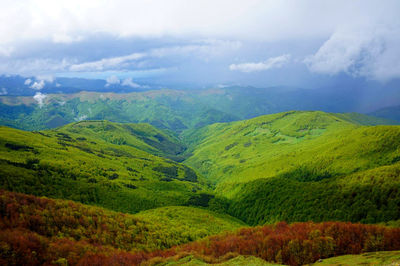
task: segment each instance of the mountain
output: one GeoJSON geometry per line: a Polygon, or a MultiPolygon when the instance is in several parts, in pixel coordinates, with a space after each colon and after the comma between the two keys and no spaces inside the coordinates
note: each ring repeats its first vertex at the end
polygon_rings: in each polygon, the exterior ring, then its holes
{"type": "Polygon", "coordinates": [[[400,219],[399,212],[396,206],[400,201],[400,183],[398,179],[400,172],[400,126],[365,126],[352,122],[343,115],[320,112],[305,112],[293,111],[263,116],[248,120],[235,122],[214,124],[193,132],[185,136],[191,156],[184,161],[209,179],[216,187],[215,192],[226,197],[231,201],[228,213],[250,224],[262,224],[266,222],[287,221],[320,221],[333,220],[356,221],[371,223],[400,219]]]}
{"type": "Polygon", "coordinates": [[[107,121],[100,120],[100,121],[91,120],[89,121],[82,121],[69,124],[57,129],[57,132],[70,133],[75,133],[81,135],[87,135],[100,140],[113,144],[130,146],[157,156],[177,159],[186,149],[185,145],[181,144],[179,139],[172,134],[158,129],[148,124],[143,123],[139,124],[125,123],[114,123],[107,121]]]}
{"type": "Polygon", "coordinates": [[[185,264],[224,263],[228,265],[260,263],[259,258],[273,262],[295,265],[314,262],[320,258],[371,251],[400,249],[399,229],[386,227],[350,223],[383,223],[398,227],[400,219],[400,125],[376,125],[388,120],[352,113],[328,113],[320,111],[289,111],[240,121],[216,123],[199,128],[193,127],[198,121],[187,121],[191,126],[179,133],[157,128],[149,124],[118,123],[102,120],[79,121],[49,130],[27,131],[0,126],[0,189],[0,223],[0,264],[78,264],[83,265],[106,264],[185,264]]]}
{"type": "Polygon", "coordinates": [[[59,94],[51,95],[47,95],[43,100],[43,104],[39,106],[33,97],[0,97],[0,124],[28,130],[38,130],[57,127],[71,122],[83,120],[108,120],[116,122],[149,123],[158,128],[171,130],[178,133],[188,128],[196,128],[217,122],[223,122],[237,120],[237,117],[209,107],[197,102],[193,99],[187,96],[183,91],[163,90],[138,93],[133,93],[127,94],[82,92],[78,94],[69,94],[63,95],[59,94]]]}
{"type": "Polygon", "coordinates": [[[117,86],[108,84],[106,80],[100,79],[71,78],[65,77],[61,77],[57,78],[52,76],[25,77],[18,75],[0,75],[0,95],[15,96],[32,96],[39,92],[46,94],[77,93],[84,91],[111,92],[118,92],[122,93],[124,92],[143,91],[151,88],[138,85],[137,83],[135,87],[119,84],[117,86]]]}
{"type": "Polygon", "coordinates": [[[0,126],[0,172],[2,176],[0,186],[8,190],[22,192],[37,195],[74,200],[106,207],[115,210],[133,213],[141,210],[168,205],[203,205],[208,203],[196,202],[207,194],[208,189],[204,178],[200,176],[191,168],[171,160],[157,156],[152,154],[164,154],[173,156],[184,148],[176,143],[175,139],[149,125],[140,125],[118,124],[100,121],[74,123],[58,129],[38,132],[28,132],[0,126]],[[166,152],[167,147],[171,153],[166,152]]]}
{"type": "Polygon", "coordinates": [[[391,121],[396,121],[398,124],[400,121],[400,106],[394,106],[390,107],[386,107],[381,109],[379,109],[369,114],[370,115],[376,117],[378,117],[393,120],[391,121]]]}
{"type": "MultiPolygon", "coordinates": [[[[106,120],[127,123],[149,123],[160,129],[167,129],[177,134],[192,129],[197,129],[218,122],[228,122],[252,118],[262,115],[294,110],[319,110],[331,112],[342,112],[357,111],[354,107],[353,101],[344,102],[339,95],[318,91],[299,89],[239,87],[214,88],[201,90],[177,90],[165,89],[126,93],[102,92],[81,92],[73,94],[40,94],[40,98],[29,96],[0,96],[0,124],[26,130],[40,130],[58,127],[73,122],[83,120],[106,120]]],[[[362,119],[367,124],[392,124],[396,122],[378,118],[368,118],[360,114],[353,114],[351,119],[362,119]]]]}
{"type": "Polygon", "coordinates": [[[364,126],[364,124],[375,124],[379,120],[362,115],[326,113],[318,111],[290,111],[241,121],[215,124],[198,129],[187,130],[179,137],[146,124],[115,123],[106,121],[81,121],[51,130],[28,132],[4,127],[0,128],[2,187],[8,190],[73,200],[131,213],[163,206],[179,205],[202,206],[221,213],[226,213],[252,225],[262,224],[285,220],[290,222],[312,220],[316,221],[337,220],[371,223],[384,222],[400,219],[396,205],[400,198],[399,182],[396,178],[400,170],[400,126],[364,126]]]}

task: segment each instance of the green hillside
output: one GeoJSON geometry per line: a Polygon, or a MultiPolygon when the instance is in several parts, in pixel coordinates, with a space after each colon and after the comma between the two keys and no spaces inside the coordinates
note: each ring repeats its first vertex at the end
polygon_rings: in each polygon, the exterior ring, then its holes
{"type": "Polygon", "coordinates": [[[257,179],[285,175],[293,179],[302,179],[299,181],[315,181],[334,176],[338,176],[389,164],[398,160],[400,139],[400,127],[381,126],[373,127],[363,127],[340,118],[336,115],[320,112],[288,112],[272,115],[267,115],[244,121],[211,125],[186,136],[191,147],[192,156],[184,161],[199,170],[220,187],[225,183],[232,183],[245,182],[257,179]]]}
{"type": "Polygon", "coordinates": [[[399,122],[395,120],[387,118],[381,117],[377,117],[375,116],[362,114],[352,112],[354,113],[336,113],[335,115],[340,118],[348,121],[352,123],[369,126],[382,125],[395,125],[399,124],[399,122]]]}
{"type": "MultiPolygon", "coordinates": [[[[218,214],[209,210],[191,207],[175,206],[167,206],[140,212],[134,215],[138,218],[149,223],[156,221],[160,226],[159,230],[163,232],[168,232],[173,236],[185,239],[185,242],[193,241],[206,236],[220,233],[224,231],[233,231],[238,228],[246,226],[246,224],[239,220],[225,214],[218,214]]],[[[180,244],[175,240],[174,245],[180,244]]],[[[172,236],[172,241],[174,241],[172,236]]]]}
{"type": "Polygon", "coordinates": [[[145,123],[140,124],[124,123],[120,124],[102,120],[98,121],[92,121],[83,121],[72,123],[57,129],[58,132],[73,133],[80,135],[88,135],[94,138],[100,139],[113,144],[130,146],[152,154],[163,157],[167,157],[173,159],[179,159],[179,155],[185,151],[185,148],[175,136],[145,123]]]}
{"type": "Polygon", "coordinates": [[[347,116],[319,112],[288,112],[279,114],[263,116],[243,121],[212,125],[185,136],[193,155],[185,161],[210,179],[216,186],[216,193],[232,200],[228,212],[250,224],[259,224],[283,220],[290,221],[317,221],[332,220],[359,221],[372,223],[399,219],[400,185],[398,178],[400,174],[400,126],[379,126],[369,127],[350,122],[347,116]]]}
{"type": "Polygon", "coordinates": [[[43,195],[51,197],[69,199],[105,207],[115,210],[133,213],[141,210],[170,205],[205,205],[196,201],[207,192],[204,181],[194,170],[177,162],[150,154],[146,150],[153,153],[165,153],[165,147],[172,146],[179,150],[182,146],[175,143],[172,138],[147,125],[127,125],[104,122],[87,122],[72,124],[60,129],[40,132],[28,132],[4,127],[0,127],[0,186],[8,190],[37,195],[43,195]],[[131,136],[126,132],[134,132],[131,136]]]}
{"type": "Polygon", "coordinates": [[[179,205],[204,207],[222,213],[227,213],[251,225],[282,221],[315,221],[338,220],[369,223],[387,222],[400,219],[398,205],[400,194],[400,182],[397,178],[400,174],[400,126],[363,126],[374,121],[362,115],[350,114],[334,114],[319,112],[292,111],[235,122],[214,124],[197,130],[189,130],[180,138],[146,124],[122,124],[105,121],[86,121],[76,122],[56,129],[38,132],[27,132],[4,127],[0,128],[0,141],[1,187],[13,191],[73,200],[131,213],[163,206],[179,205]],[[177,162],[186,158],[184,164],[177,162]]]}
{"type": "Polygon", "coordinates": [[[339,266],[339,265],[343,266],[358,265],[398,265],[400,262],[400,251],[383,251],[379,252],[375,252],[365,253],[358,255],[348,255],[340,256],[322,260],[322,262],[317,262],[311,265],[334,265],[339,266]]]}

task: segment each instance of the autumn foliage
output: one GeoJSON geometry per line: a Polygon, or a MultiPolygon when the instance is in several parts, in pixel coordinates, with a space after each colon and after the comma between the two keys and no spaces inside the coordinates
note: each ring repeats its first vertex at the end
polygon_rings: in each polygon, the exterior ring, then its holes
{"type": "Polygon", "coordinates": [[[346,223],[345,222],[305,223],[296,223],[289,225],[284,222],[275,225],[240,229],[238,232],[225,235],[214,236],[202,241],[188,244],[177,248],[177,250],[196,254],[212,262],[216,262],[227,254],[232,253],[257,256],[264,260],[293,265],[300,265],[313,262],[319,259],[334,256],[346,254],[358,254],[362,252],[385,250],[400,250],[400,228],[390,228],[381,226],[346,223]]]}
{"type": "Polygon", "coordinates": [[[158,228],[150,228],[129,216],[108,212],[99,208],[90,207],[67,201],[53,200],[4,191],[0,191],[0,265],[137,265],[143,263],[151,264],[167,260],[173,260],[191,254],[207,262],[221,262],[238,255],[252,255],[268,261],[294,265],[310,263],[322,258],[346,254],[357,254],[362,252],[388,250],[400,250],[400,228],[338,222],[312,223],[313,222],[288,224],[284,222],[260,227],[243,228],[235,232],[214,236],[198,241],[163,250],[154,250],[154,243],[144,238],[158,228]]]}

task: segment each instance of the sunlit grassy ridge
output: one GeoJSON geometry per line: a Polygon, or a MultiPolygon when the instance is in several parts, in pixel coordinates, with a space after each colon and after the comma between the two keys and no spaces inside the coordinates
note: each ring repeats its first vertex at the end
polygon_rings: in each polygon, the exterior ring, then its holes
{"type": "Polygon", "coordinates": [[[120,125],[107,122],[85,122],[69,125],[64,128],[42,132],[27,132],[4,127],[0,127],[0,157],[1,187],[15,191],[39,195],[76,200],[85,203],[95,204],[119,211],[132,212],[168,205],[175,205],[196,204],[196,199],[202,195],[207,190],[201,177],[191,168],[168,159],[152,155],[146,151],[157,153],[163,153],[164,144],[180,148],[181,146],[171,141],[171,137],[160,132],[148,125],[120,125]],[[139,138],[134,135],[127,135],[127,130],[143,133],[139,138]],[[119,128],[126,130],[115,130],[119,128]]]}
{"type": "Polygon", "coordinates": [[[211,180],[216,186],[216,193],[224,196],[231,200],[228,210],[230,214],[243,220],[250,224],[259,224],[284,220],[289,221],[316,221],[337,220],[372,223],[400,219],[399,208],[400,200],[400,126],[362,126],[346,116],[319,112],[287,112],[243,121],[211,125],[185,136],[193,155],[184,162],[197,169],[211,180]]]}
{"type": "Polygon", "coordinates": [[[164,157],[179,158],[179,155],[184,152],[185,148],[175,136],[164,131],[162,131],[148,124],[143,123],[139,124],[126,123],[124,124],[114,123],[107,121],[99,120],[101,121],[83,121],[69,124],[56,130],[58,131],[70,133],[75,133],[79,135],[87,135],[93,138],[97,138],[113,144],[130,146],[152,154],[164,157]]]}
{"type": "Polygon", "coordinates": [[[187,137],[192,148],[193,155],[189,158],[185,162],[199,170],[222,188],[224,183],[246,182],[254,179],[272,177],[287,174],[293,179],[305,179],[301,181],[311,181],[320,180],[328,177],[342,175],[383,165],[388,165],[400,158],[400,127],[391,126],[363,127],[339,118],[334,114],[319,112],[288,112],[279,114],[263,116],[248,120],[236,122],[212,125],[195,132],[187,137]]]}

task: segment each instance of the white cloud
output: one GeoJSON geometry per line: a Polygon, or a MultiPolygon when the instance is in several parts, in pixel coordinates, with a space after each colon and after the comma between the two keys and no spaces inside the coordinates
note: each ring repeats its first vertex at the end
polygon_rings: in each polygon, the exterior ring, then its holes
{"type": "Polygon", "coordinates": [[[52,37],[53,42],[56,43],[63,43],[67,44],[75,42],[78,42],[84,39],[82,36],[73,36],[63,33],[55,33],[52,37]]]}
{"type": "Polygon", "coordinates": [[[11,56],[14,51],[14,47],[10,46],[4,46],[0,45],[0,56],[9,57],[11,56]]]}
{"type": "Polygon", "coordinates": [[[42,92],[37,92],[33,97],[34,100],[37,101],[38,104],[40,108],[42,108],[44,104],[44,100],[47,96],[47,95],[40,93],[42,92]]]}
{"type": "Polygon", "coordinates": [[[122,56],[105,58],[95,61],[72,64],[69,68],[70,71],[80,72],[83,71],[100,71],[116,69],[123,69],[133,64],[140,66],[139,59],[171,57],[182,56],[196,56],[201,59],[204,60],[217,56],[230,51],[236,50],[241,47],[241,42],[237,41],[227,41],[210,39],[206,39],[194,44],[158,48],[150,49],[144,52],[138,53],[134,53],[122,56]]]}
{"type": "Polygon", "coordinates": [[[338,30],[323,44],[315,54],[307,57],[304,61],[312,72],[327,74],[332,75],[342,72],[355,76],[361,76],[377,80],[384,81],[400,77],[400,30],[396,29],[382,29],[367,28],[355,30],[338,30]]]}
{"type": "Polygon", "coordinates": [[[120,79],[116,76],[115,75],[108,77],[106,80],[107,84],[105,86],[107,87],[111,85],[116,85],[120,84],[120,79]]]}
{"type": "Polygon", "coordinates": [[[207,40],[202,40],[195,44],[167,47],[153,49],[147,53],[149,57],[160,57],[189,55],[192,56],[197,56],[204,59],[205,58],[217,56],[225,53],[229,51],[233,51],[239,49],[243,44],[239,41],[233,41],[210,39],[205,39],[207,40]]]}
{"type": "Polygon", "coordinates": [[[124,86],[129,86],[133,88],[141,88],[142,86],[134,82],[133,82],[132,78],[128,78],[124,79],[122,83],[120,84],[124,86]]]}
{"type": "Polygon", "coordinates": [[[393,19],[397,19],[399,8],[399,1],[391,0],[382,1],[364,0],[347,1],[343,0],[320,1],[310,0],[295,1],[253,0],[221,0],[217,1],[211,0],[193,1],[189,3],[185,0],[151,0],[147,1],[133,0],[118,0],[110,1],[88,0],[60,0],[56,1],[46,0],[39,1],[33,0],[3,0],[0,12],[0,41],[10,43],[38,39],[46,39],[64,43],[80,41],[88,37],[88,33],[106,33],[119,37],[136,36],[140,37],[181,36],[194,35],[212,37],[218,36],[272,40],[295,37],[314,36],[320,37],[327,34],[339,24],[343,25],[393,19]]]}
{"type": "MultiPolygon", "coordinates": [[[[170,56],[173,60],[182,55],[207,62],[215,56],[228,50],[233,51],[242,45],[253,45],[257,46],[261,43],[268,49],[275,44],[287,42],[304,47],[317,41],[329,39],[314,56],[307,59],[307,63],[311,71],[322,73],[335,73],[344,72],[376,79],[388,80],[399,75],[398,47],[400,2],[396,0],[379,1],[375,0],[328,0],[324,1],[310,0],[291,1],[287,0],[218,0],[189,1],[185,0],[116,0],[112,1],[98,0],[40,0],[2,0],[0,12],[0,73],[31,75],[42,73],[89,72],[111,70],[122,70],[135,65],[161,69],[164,65],[151,62],[147,65],[144,59],[170,56]],[[181,40],[185,42],[202,39],[210,40],[185,45],[153,49],[147,49],[139,45],[137,50],[125,50],[127,55],[116,57],[108,56],[104,48],[94,47],[96,40],[101,41],[103,37],[110,42],[109,49],[121,48],[120,41],[137,39],[154,43],[173,40],[181,40]],[[382,41],[379,37],[366,37],[359,42],[352,40],[351,34],[358,35],[356,28],[375,28],[387,28],[395,34],[390,39],[387,35],[382,41]],[[45,53],[40,51],[44,45],[54,48],[45,53]],[[93,46],[93,52],[87,55],[82,53],[87,53],[89,46],[93,46]],[[84,58],[95,58],[86,63],[84,58]],[[219,40],[235,40],[233,43],[219,40]],[[340,44],[342,39],[347,45],[340,44]],[[343,48],[344,56],[339,53],[343,48]],[[87,42],[80,47],[80,42],[87,42]],[[335,44],[339,48],[332,48],[335,44]]],[[[246,64],[232,65],[233,69],[240,71],[260,71],[268,68],[268,62],[251,62],[246,64]]],[[[242,49],[250,54],[251,46],[242,49]]],[[[286,51],[297,56],[296,51],[286,51]]],[[[237,55],[241,58],[245,58],[241,53],[237,55]]]]}
{"type": "Polygon", "coordinates": [[[31,79],[26,79],[24,83],[24,85],[30,85],[32,81],[31,79]]]}
{"type": "Polygon", "coordinates": [[[41,90],[45,85],[45,81],[43,80],[39,80],[41,81],[37,81],[33,82],[31,86],[29,87],[36,90],[41,90]]]}
{"type": "Polygon", "coordinates": [[[42,80],[49,83],[53,83],[55,79],[53,75],[48,75],[48,74],[46,75],[40,75],[36,76],[37,81],[38,80],[42,80]]]}
{"type": "Polygon", "coordinates": [[[86,119],[89,117],[86,115],[82,115],[73,119],[76,121],[81,121],[86,119]]]}
{"type": "Polygon", "coordinates": [[[48,74],[46,73],[62,72],[66,70],[69,66],[75,62],[75,60],[65,58],[61,60],[57,59],[45,58],[32,58],[26,57],[28,58],[22,58],[12,59],[5,61],[0,61],[0,73],[6,73],[19,74],[25,76],[31,76],[43,74],[43,75],[48,76],[48,74]]]}
{"type": "Polygon", "coordinates": [[[8,93],[8,92],[6,88],[2,88],[0,91],[0,94],[1,96],[9,94],[8,93]]]}
{"type": "Polygon", "coordinates": [[[247,72],[252,72],[268,70],[274,68],[280,68],[289,62],[291,57],[289,54],[285,54],[280,56],[270,58],[267,60],[263,62],[251,63],[253,62],[247,63],[235,64],[231,64],[229,67],[230,70],[235,71],[247,72]]]}
{"type": "Polygon", "coordinates": [[[144,57],[145,55],[146,54],[138,53],[133,53],[128,55],[116,57],[107,58],[103,58],[103,59],[91,62],[86,62],[78,64],[74,64],[69,67],[69,70],[74,71],[100,71],[117,67],[120,68],[125,64],[139,59],[144,57]]]}

